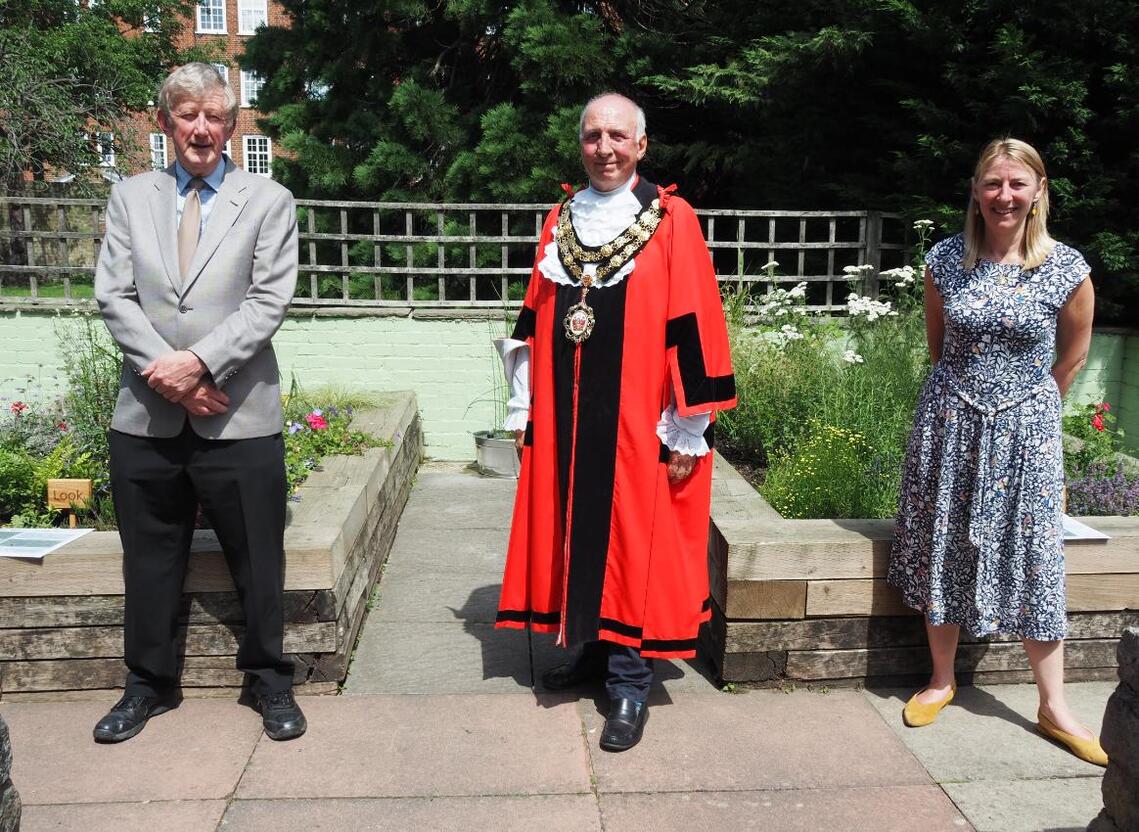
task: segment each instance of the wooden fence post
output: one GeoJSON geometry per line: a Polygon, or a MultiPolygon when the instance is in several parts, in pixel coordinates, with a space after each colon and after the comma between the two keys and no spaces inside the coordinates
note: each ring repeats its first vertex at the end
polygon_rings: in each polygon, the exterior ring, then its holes
{"type": "Polygon", "coordinates": [[[868,296],[875,299],[879,297],[879,272],[881,268],[881,251],[883,224],[882,212],[870,210],[867,214],[867,220],[866,247],[864,253],[864,263],[872,265],[875,269],[865,277],[868,296]]]}

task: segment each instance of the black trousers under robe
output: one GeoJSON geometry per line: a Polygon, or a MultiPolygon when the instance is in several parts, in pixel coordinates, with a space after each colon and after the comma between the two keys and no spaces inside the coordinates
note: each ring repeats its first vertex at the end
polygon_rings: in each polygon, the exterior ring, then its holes
{"type": "Polygon", "coordinates": [[[606,689],[610,699],[630,699],[640,702],[647,700],[653,677],[653,660],[641,656],[638,650],[615,643],[604,641],[592,641],[583,645],[580,660],[595,665],[600,670],[604,670],[606,689]]]}

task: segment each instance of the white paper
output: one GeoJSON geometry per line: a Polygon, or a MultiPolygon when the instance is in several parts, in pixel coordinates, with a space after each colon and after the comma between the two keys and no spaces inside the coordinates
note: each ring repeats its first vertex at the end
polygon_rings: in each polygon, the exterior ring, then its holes
{"type": "Polygon", "coordinates": [[[1105,541],[1110,539],[1110,536],[1095,530],[1083,523],[1076,520],[1065,514],[1064,513],[1063,518],[1064,541],[1083,540],[1098,540],[1105,541]]]}
{"type": "Polygon", "coordinates": [[[28,529],[16,528],[12,529],[2,528],[0,532],[0,557],[22,558],[41,560],[49,553],[75,540],[92,531],[92,529],[48,529],[36,528],[28,529]]]}

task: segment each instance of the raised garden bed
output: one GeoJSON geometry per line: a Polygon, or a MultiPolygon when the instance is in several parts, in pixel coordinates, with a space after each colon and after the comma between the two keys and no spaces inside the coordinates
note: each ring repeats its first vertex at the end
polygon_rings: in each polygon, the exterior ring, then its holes
{"type": "MultiPolygon", "coordinates": [[[[285,650],[296,661],[298,693],[334,693],[343,679],[369,596],[388,553],[422,453],[422,435],[414,393],[381,395],[378,406],[356,412],[352,426],[390,444],[368,449],[360,456],[329,456],[301,487],[299,502],[291,502],[285,536],[285,650]]],[[[123,608],[122,555],[117,532],[94,532],[37,562],[0,558],[0,701],[76,698],[122,686],[124,674],[122,639],[123,608]]],[[[220,548],[212,531],[199,530],[195,535],[185,586],[182,685],[187,696],[233,693],[243,681],[233,662],[244,618],[220,548]]]]}
{"type": "MultiPolygon", "coordinates": [[[[725,681],[764,684],[912,684],[928,679],[929,660],[922,617],[902,604],[898,592],[885,581],[893,530],[893,520],[784,520],[728,462],[716,455],[708,557],[715,614],[701,646],[725,681]]],[[[1065,546],[1070,634],[1065,646],[1066,674],[1071,681],[1116,678],[1116,645],[1124,627],[1139,625],[1139,517],[1097,517],[1084,519],[1090,526],[1111,536],[1111,540],[1070,542],[1065,546]]],[[[957,658],[959,682],[1031,682],[1031,672],[1019,640],[1003,638],[976,642],[963,635],[957,658]]]]}

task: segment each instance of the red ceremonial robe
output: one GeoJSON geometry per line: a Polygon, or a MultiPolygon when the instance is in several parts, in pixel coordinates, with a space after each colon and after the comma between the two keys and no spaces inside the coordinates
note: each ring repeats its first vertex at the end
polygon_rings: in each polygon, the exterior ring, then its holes
{"type": "MultiPolygon", "coordinates": [[[[531,345],[531,402],[497,622],[496,626],[559,633],[558,643],[567,647],[599,639],[637,648],[643,657],[684,658],[694,657],[699,626],[710,618],[707,548],[712,468],[712,454],[698,458],[693,474],[676,485],[667,478],[668,451],[656,434],[657,421],[674,396],[680,416],[731,408],[736,402],[725,320],[711,259],[693,208],[682,199],[641,179],[633,191],[644,207],[659,197],[665,216],[635,260],[634,270],[620,282],[587,293],[597,321],[591,336],[578,346],[566,337],[562,321],[568,309],[580,300],[581,287],[558,284],[544,277],[535,265],[513,337],[531,345]]],[[[553,236],[560,207],[547,216],[539,241],[538,259],[553,236]]]]}

